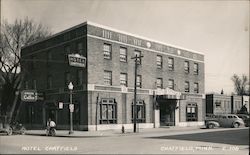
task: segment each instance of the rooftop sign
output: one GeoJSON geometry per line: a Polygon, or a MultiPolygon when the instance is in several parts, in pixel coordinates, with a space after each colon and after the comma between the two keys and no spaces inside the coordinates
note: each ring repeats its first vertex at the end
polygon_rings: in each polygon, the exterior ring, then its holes
{"type": "Polygon", "coordinates": [[[68,54],[69,65],[71,66],[80,67],[85,67],[86,65],[86,57],[82,56],[78,54],[68,54]]]}

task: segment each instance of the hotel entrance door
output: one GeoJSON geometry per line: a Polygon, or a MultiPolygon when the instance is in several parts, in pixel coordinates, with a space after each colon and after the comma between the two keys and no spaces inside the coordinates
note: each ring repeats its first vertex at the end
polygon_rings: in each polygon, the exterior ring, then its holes
{"type": "Polygon", "coordinates": [[[160,102],[158,102],[160,106],[160,126],[175,126],[175,112],[176,104],[176,100],[172,100],[166,99],[168,100],[164,100],[160,102]]]}

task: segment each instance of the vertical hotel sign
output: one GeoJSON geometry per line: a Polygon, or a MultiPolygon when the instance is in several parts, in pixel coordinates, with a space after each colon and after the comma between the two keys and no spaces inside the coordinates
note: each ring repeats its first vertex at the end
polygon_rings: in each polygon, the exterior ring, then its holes
{"type": "Polygon", "coordinates": [[[86,57],[82,56],[78,54],[68,54],[69,65],[71,66],[80,67],[86,67],[86,57]]]}

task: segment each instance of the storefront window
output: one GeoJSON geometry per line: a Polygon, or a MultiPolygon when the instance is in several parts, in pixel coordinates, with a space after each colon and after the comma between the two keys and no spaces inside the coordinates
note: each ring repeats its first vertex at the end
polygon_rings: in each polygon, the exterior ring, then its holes
{"type": "MultiPolygon", "coordinates": [[[[136,106],[137,112],[137,123],[144,123],[146,122],[145,115],[146,113],[145,108],[145,104],[143,100],[139,100],[141,101],[137,101],[137,106],[136,104],[137,108],[136,106]]],[[[134,121],[134,105],[132,102],[132,124],[134,121]]]]}
{"type": "Polygon", "coordinates": [[[114,99],[103,99],[101,100],[100,109],[100,124],[113,124],[117,123],[117,113],[116,108],[117,110],[117,105],[114,99]]]}
{"type": "Polygon", "coordinates": [[[186,111],[187,109],[186,116],[186,121],[198,121],[198,108],[196,103],[189,103],[187,106],[186,111]]]}

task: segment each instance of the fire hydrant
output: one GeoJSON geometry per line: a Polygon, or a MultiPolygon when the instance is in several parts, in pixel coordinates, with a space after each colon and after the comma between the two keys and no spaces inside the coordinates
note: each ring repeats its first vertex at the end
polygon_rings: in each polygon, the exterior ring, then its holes
{"type": "Polygon", "coordinates": [[[122,126],[122,130],[121,128],[123,134],[124,132],[125,134],[125,129],[123,125],[122,126]]]}

